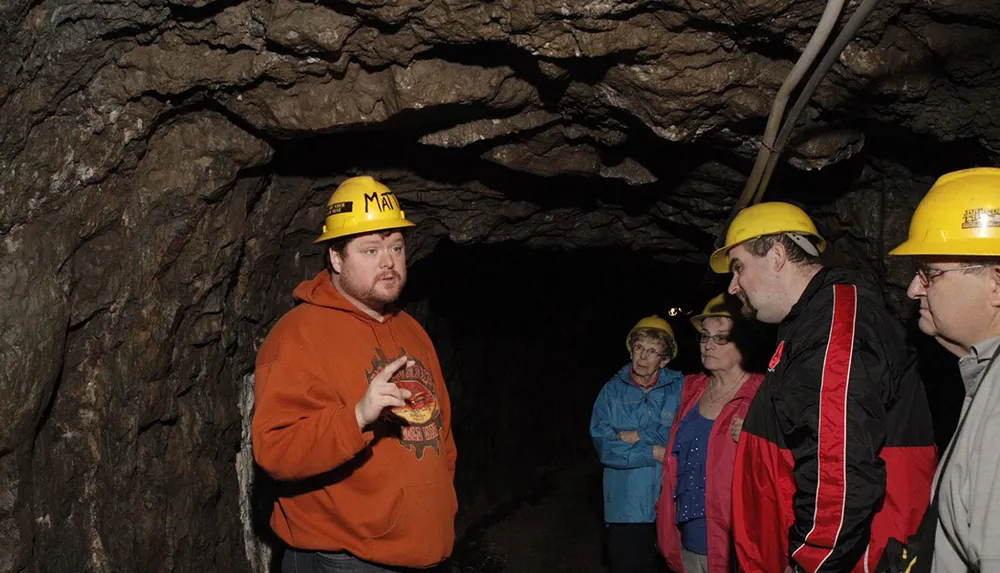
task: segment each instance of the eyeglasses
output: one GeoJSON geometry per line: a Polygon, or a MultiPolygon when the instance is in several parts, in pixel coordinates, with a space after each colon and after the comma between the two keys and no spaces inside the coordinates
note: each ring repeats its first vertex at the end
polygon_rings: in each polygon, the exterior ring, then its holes
{"type": "Polygon", "coordinates": [[[980,264],[976,264],[974,265],[968,265],[960,267],[948,269],[933,269],[924,265],[917,266],[915,273],[924,288],[929,287],[933,280],[942,275],[948,272],[966,270],[985,267],[990,265],[980,264]]]}
{"type": "Polygon", "coordinates": [[[723,346],[731,342],[730,333],[727,333],[711,335],[702,332],[700,336],[700,344],[706,344],[710,340],[714,342],[717,346],[723,346]]]}
{"type": "Polygon", "coordinates": [[[660,351],[655,348],[649,348],[636,345],[638,346],[633,346],[633,354],[642,357],[652,356],[652,357],[664,355],[664,352],[660,351]]]}

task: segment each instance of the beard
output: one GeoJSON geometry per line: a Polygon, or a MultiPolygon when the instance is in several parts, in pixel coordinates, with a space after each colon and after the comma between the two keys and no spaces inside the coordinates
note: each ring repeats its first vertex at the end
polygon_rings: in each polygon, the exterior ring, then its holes
{"type": "Polygon", "coordinates": [[[341,286],[345,293],[372,309],[378,309],[397,300],[405,283],[406,278],[394,270],[390,270],[379,274],[369,282],[363,282],[353,275],[345,273],[342,277],[341,286]],[[382,282],[390,277],[394,282],[382,282]]]}
{"type": "Polygon", "coordinates": [[[743,317],[749,319],[755,319],[757,315],[758,311],[743,292],[739,292],[737,296],[742,303],[742,306],[740,312],[743,317]]]}

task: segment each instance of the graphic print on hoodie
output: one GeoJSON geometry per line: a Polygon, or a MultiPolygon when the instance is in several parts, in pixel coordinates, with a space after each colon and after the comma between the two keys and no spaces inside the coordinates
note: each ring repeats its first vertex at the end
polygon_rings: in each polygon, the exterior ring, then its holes
{"type": "MultiPolygon", "coordinates": [[[[418,460],[422,459],[426,448],[432,448],[436,454],[440,455],[440,431],[443,423],[441,410],[435,388],[433,375],[418,357],[409,357],[415,364],[398,369],[391,379],[398,387],[411,391],[411,396],[403,406],[384,411],[384,416],[388,421],[398,423],[400,432],[396,439],[402,447],[414,453],[418,460]]],[[[382,349],[378,348],[372,362],[372,369],[365,372],[370,383],[391,360],[387,359],[382,349]]],[[[398,351],[399,356],[408,355],[405,348],[401,346],[398,351]]]]}

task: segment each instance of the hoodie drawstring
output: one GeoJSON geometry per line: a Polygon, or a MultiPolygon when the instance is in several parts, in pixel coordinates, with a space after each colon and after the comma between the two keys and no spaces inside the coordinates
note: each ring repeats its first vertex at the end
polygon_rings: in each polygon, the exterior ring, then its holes
{"type": "Polygon", "coordinates": [[[376,340],[377,346],[382,349],[386,361],[390,362],[401,356],[402,350],[394,334],[394,330],[390,320],[386,319],[384,314],[384,320],[379,323],[384,324],[388,327],[389,336],[393,345],[392,348],[386,348],[379,336],[375,323],[379,321],[373,318],[368,318],[366,322],[370,328],[376,340]]]}

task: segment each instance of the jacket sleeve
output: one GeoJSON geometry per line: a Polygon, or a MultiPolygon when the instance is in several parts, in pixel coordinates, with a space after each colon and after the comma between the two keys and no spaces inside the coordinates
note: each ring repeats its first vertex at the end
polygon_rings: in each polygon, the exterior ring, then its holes
{"type": "Polygon", "coordinates": [[[660,445],[664,446],[669,442],[671,425],[669,424],[656,424],[656,425],[641,429],[638,432],[640,438],[640,442],[649,445],[660,445]]]}
{"type": "Polygon", "coordinates": [[[783,385],[787,389],[775,403],[786,442],[794,458],[794,523],[789,533],[791,558],[801,569],[811,573],[849,571],[862,559],[868,546],[873,518],[885,493],[886,471],[878,453],[885,441],[885,413],[880,397],[883,363],[876,340],[863,340],[856,335],[872,329],[859,327],[858,321],[865,320],[858,311],[858,295],[854,285],[834,285],[832,306],[821,316],[814,317],[803,345],[790,356],[783,385]]]}
{"type": "Polygon", "coordinates": [[[971,476],[974,484],[972,501],[976,508],[971,513],[971,545],[977,549],[979,560],[978,565],[980,573],[1000,573],[1000,449],[988,441],[1000,435],[1000,414],[994,412],[987,420],[982,434],[986,439],[983,447],[979,451],[980,459],[971,476]],[[974,492],[983,492],[979,496],[974,492]]]}
{"type": "Polygon", "coordinates": [[[358,426],[353,404],[346,404],[337,396],[332,394],[309,373],[296,363],[277,358],[257,365],[255,376],[255,409],[252,420],[252,434],[253,450],[256,461],[269,475],[278,480],[300,480],[332,470],[350,460],[369,444],[372,438],[371,432],[362,432],[358,426]]]}
{"type": "MultiPolygon", "coordinates": [[[[638,430],[640,441],[639,443],[651,446],[656,445],[666,446],[670,439],[670,432],[672,425],[676,420],[671,418],[672,422],[665,424],[662,422],[663,418],[662,413],[653,424],[638,430]]],[[[667,402],[672,404],[672,400],[668,398],[667,402]]]]}
{"type": "Polygon", "coordinates": [[[653,466],[657,463],[653,456],[653,448],[652,444],[640,442],[631,445],[617,438],[617,432],[611,422],[611,412],[606,385],[600,393],[594,405],[590,427],[590,432],[600,460],[603,465],[617,469],[629,469],[648,466],[653,466]]]}

